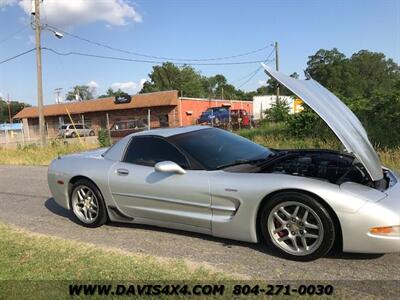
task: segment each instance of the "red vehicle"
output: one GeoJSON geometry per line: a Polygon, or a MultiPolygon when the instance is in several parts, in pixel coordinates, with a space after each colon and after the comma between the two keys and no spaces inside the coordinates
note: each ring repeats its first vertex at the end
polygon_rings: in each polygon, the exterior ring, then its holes
{"type": "Polygon", "coordinates": [[[233,128],[241,128],[245,127],[246,128],[250,128],[251,126],[251,121],[250,116],[246,110],[242,109],[231,109],[230,112],[231,123],[233,128]]]}

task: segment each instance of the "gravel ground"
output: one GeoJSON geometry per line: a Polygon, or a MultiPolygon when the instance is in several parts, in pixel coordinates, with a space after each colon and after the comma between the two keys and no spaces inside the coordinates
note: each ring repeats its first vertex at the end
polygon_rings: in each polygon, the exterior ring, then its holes
{"type": "Polygon", "coordinates": [[[180,258],[192,263],[209,265],[218,270],[241,275],[245,278],[257,278],[265,280],[394,280],[400,280],[400,254],[374,255],[350,254],[344,254],[340,252],[333,252],[326,257],[312,262],[304,263],[291,261],[280,258],[262,247],[257,245],[210,237],[205,235],[190,233],[147,226],[119,224],[111,224],[94,229],[84,228],[76,223],[71,213],[58,206],[51,197],[47,184],[46,167],[0,166],[0,222],[12,224],[30,231],[109,247],[118,248],[136,253],[148,254],[164,258],[180,258]]]}

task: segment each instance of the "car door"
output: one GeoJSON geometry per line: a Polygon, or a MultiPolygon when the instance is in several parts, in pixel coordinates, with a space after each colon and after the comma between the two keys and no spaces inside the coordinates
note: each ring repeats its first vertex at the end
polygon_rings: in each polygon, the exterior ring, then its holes
{"type": "Polygon", "coordinates": [[[207,171],[199,170],[191,170],[189,163],[184,154],[169,142],[161,137],[149,136],[138,136],[131,139],[123,159],[114,165],[109,174],[109,184],[112,195],[118,206],[124,213],[134,218],[143,218],[170,223],[187,225],[211,229],[211,200],[209,182],[207,171]],[[165,173],[155,171],[154,165],[162,161],[173,161],[186,170],[186,174],[165,173]]]}

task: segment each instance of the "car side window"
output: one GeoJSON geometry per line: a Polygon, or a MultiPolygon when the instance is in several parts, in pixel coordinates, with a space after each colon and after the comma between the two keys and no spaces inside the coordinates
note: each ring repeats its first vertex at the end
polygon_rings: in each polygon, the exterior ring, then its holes
{"type": "Polygon", "coordinates": [[[82,129],[82,125],[75,125],[75,127],[78,131],[78,129],[82,129]]]}
{"type": "Polygon", "coordinates": [[[163,161],[172,161],[178,164],[183,168],[187,169],[190,167],[188,162],[184,155],[181,152],[168,142],[160,138],[150,137],[134,137],[131,141],[126,151],[124,162],[148,166],[153,166],[157,163],[163,161]]]}

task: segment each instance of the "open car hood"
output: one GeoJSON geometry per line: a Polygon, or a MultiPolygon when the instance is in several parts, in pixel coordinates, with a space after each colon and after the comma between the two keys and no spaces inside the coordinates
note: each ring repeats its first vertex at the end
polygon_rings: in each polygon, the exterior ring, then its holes
{"type": "Polygon", "coordinates": [[[365,168],[372,180],[377,181],[383,179],[383,173],[381,164],[379,158],[370,141],[364,128],[359,120],[349,108],[338,98],[332,93],[316,81],[312,79],[304,80],[296,79],[281,73],[270,68],[264,64],[262,65],[267,74],[285,86],[299,97],[319,115],[327,124],[337,136],[343,144],[348,152],[352,153],[365,168]]]}

